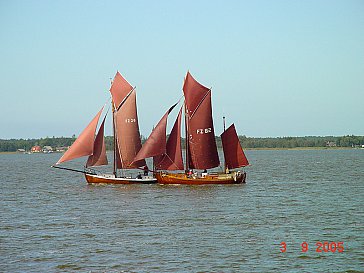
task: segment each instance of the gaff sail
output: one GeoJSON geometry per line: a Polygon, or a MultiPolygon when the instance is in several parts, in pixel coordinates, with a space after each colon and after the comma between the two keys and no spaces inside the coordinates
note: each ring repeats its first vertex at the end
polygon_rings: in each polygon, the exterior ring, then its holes
{"type": "Polygon", "coordinates": [[[118,166],[118,168],[129,169],[136,168],[146,165],[145,160],[138,161],[132,164],[133,160],[141,148],[142,147],[141,142],[138,122],[136,100],[136,92],[134,88],[125,99],[124,97],[122,105],[119,109],[114,112],[114,117],[116,130],[115,134],[116,138],[117,148],[118,149],[117,153],[120,157],[118,161],[123,166],[118,166]]]}
{"type": "Polygon", "coordinates": [[[249,163],[242,148],[238,138],[234,124],[232,124],[228,129],[221,134],[221,138],[223,147],[224,154],[226,167],[230,169],[236,169],[234,168],[244,167],[249,165],[249,163]]]}
{"type": "Polygon", "coordinates": [[[185,98],[187,130],[188,147],[187,156],[188,167],[192,169],[207,169],[216,167],[220,165],[216,143],[213,123],[212,114],[211,94],[211,90],[196,81],[188,71],[187,73],[183,88],[185,98]]]}

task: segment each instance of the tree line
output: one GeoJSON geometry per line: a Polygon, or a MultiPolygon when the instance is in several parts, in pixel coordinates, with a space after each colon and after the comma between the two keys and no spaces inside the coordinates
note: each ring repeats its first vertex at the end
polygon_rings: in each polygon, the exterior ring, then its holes
{"type": "MultiPolygon", "coordinates": [[[[364,136],[345,135],[347,136],[316,136],[294,137],[278,137],[274,138],[270,137],[262,138],[239,136],[239,139],[243,148],[284,148],[317,147],[357,147],[364,144],[364,136]]],[[[50,146],[54,149],[57,147],[68,147],[76,140],[75,136],[71,137],[49,137],[37,139],[0,139],[0,152],[14,152],[21,148],[28,151],[34,146],[38,145],[42,147],[46,146],[50,146]]],[[[106,150],[113,150],[113,136],[106,136],[105,138],[106,150]]],[[[216,143],[219,148],[222,146],[220,137],[216,137],[216,143]]],[[[144,142],[146,138],[142,136],[142,142],[144,142]]],[[[184,147],[184,139],[182,139],[182,147],[184,147]]]]}
{"type": "Polygon", "coordinates": [[[242,147],[249,148],[289,148],[322,147],[355,147],[360,146],[364,144],[364,136],[346,135],[348,136],[316,136],[294,137],[260,138],[255,138],[243,136],[239,136],[242,147]]]}

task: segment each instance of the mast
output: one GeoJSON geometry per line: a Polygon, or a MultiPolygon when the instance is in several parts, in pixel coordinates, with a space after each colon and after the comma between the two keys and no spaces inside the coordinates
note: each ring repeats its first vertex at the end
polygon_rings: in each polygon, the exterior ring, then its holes
{"type": "MultiPolygon", "coordinates": [[[[117,172],[116,155],[116,149],[117,141],[116,143],[115,125],[115,121],[114,116],[115,106],[113,98],[111,101],[112,109],[112,116],[113,134],[113,173],[116,178],[117,176],[117,172]]],[[[112,88],[113,82],[112,78],[110,78],[110,89],[112,88]]]]}
{"type": "Polygon", "coordinates": [[[117,176],[117,171],[116,156],[117,142],[116,137],[115,122],[114,113],[115,109],[113,101],[112,102],[112,114],[113,132],[113,157],[114,161],[113,168],[113,173],[116,178],[117,176]]]}
{"type": "Polygon", "coordinates": [[[188,170],[189,168],[189,151],[188,153],[189,147],[189,142],[188,135],[189,137],[188,124],[188,111],[187,107],[186,102],[184,103],[185,109],[185,160],[186,164],[185,166],[185,170],[188,170]]]}
{"type": "MultiPolygon", "coordinates": [[[[186,98],[185,96],[184,106],[185,116],[185,169],[186,171],[189,170],[189,162],[190,164],[189,155],[189,139],[188,120],[188,110],[186,98]]],[[[186,79],[188,75],[189,72],[189,70],[184,78],[184,80],[182,90],[183,95],[184,95],[184,91],[183,89],[186,82],[186,79]]]]}
{"type": "MultiPolygon", "coordinates": [[[[226,130],[225,116],[223,116],[223,132],[227,131],[226,130]]],[[[226,172],[226,166],[227,168],[226,164],[226,160],[224,160],[224,170],[222,171],[226,172]]]]}

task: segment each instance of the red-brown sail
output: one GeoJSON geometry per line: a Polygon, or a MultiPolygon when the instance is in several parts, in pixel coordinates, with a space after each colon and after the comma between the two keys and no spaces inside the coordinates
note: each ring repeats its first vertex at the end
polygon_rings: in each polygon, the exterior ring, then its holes
{"type": "Polygon", "coordinates": [[[182,108],[181,108],[178,115],[166,144],[166,152],[159,156],[154,157],[154,164],[156,169],[163,170],[184,170],[182,155],[181,142],[181,126],[182,108]]]}
{"type": "Polygon", "coordinates": [[[210,89],[202,85],[194,79],[188,70],[184,83],[183,88],[185,98],[185,102],[187,106],[188,112],[189,117],[191,118],[198,107],[203,100],[206,95],[210,92],[210,89]]]}
{"type": "Polygon", "coordinates": [[[172,110],[177,104],[175,104],[168,110],[158,123],[156,127],[155,127],[150,135],[134,159],[134,162],[147,158],[163,154],[166,152],[166,133],[167,119],[169,114],[172,110]]]}
{"type": "MultiPolygon", "coordinates": [[[[115,159],[116,169],[122,169],[123,166],[121,161],[121,157],[119,152],[118,143],[117,145],[117,140],[113,143],[116,145],[115,152],[115,159]]],[[[116,139],[116,134],[114,136],[116,139]]]]}
{"type": "Polygon", "coordinates": [[[106,148],[104,138],[104,125],[106,117],[106,115],[102,122],[98,132],[95,139],[93,151],[93,154],[89,156],[88,161],[87,159],[86,167],[96,166],[107,165],[108,163],[106,153],[106,148]]]}
{"type": "Polygon", "coordinates": [[[103,107],[96,115],[71,146],[63,155],[56,164],[56,165],[61,163],[67,161],[84,156],[91,155],[93,152],[94,143],[95,137],[95,133],[99,118],[103,109],[103,107]]]}
{"type": "Polygon", "coordinates": [[[119,110],[114,113],[116,131],[117,145],[123,169],[140,167],[145,165],[145,160],[138,161],[132,164],[133,160],[141,148],[141,142],[139,130],[137,113],[136,98],[136,93],[134,89],[125,100],[122,106],[119,110]]]}
{"type": "Polygon", "coordinates": [[[188,152],[187,151],[189,169],[207,169],[216,167],[220,164],[216,145],[212,114],[211,95],[211,91],[196,81],[188,71],[183,88],[185,98],[185,102],[187,110],[188,152]]]}
{"type": "Polygon", "coordinates": [[[221,134],[221,137],[223,148],[225,160],[225,164],[227,168],[232,169],[248,166],[250,164],[249,163],[245,155],[238,138],[234,124],[232,124],[228,129],[221,134]]]}
{"type": "Polygon", "coordinates": [[[122,101],[123,101],[133,88],[122,76],[118,71],[115,76],[111,87],[110,90],[114,104],[115,108],[118,109],[122,101]]]}

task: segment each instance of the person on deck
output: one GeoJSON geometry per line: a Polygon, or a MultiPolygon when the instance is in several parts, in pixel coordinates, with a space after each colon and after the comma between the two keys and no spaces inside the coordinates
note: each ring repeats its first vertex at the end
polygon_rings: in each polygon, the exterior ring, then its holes
{"type": "Polygon", "coordinates": [[[144,169],[144,176],[148,176],[148,174],[149,170],[147,165],[145,165],[143,171],[144,169]]]}
{"type": "Polygon", "coordinates": [[[205,178],[207,174],[207,170],[205,168],[204,171],[202,173],[202,178],[205,178]]]}

